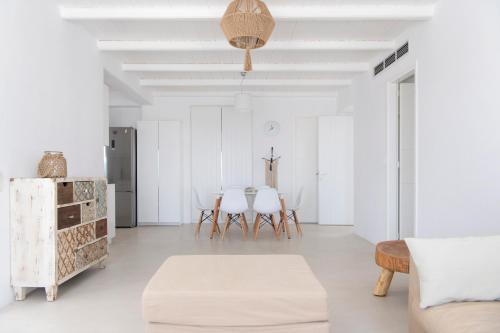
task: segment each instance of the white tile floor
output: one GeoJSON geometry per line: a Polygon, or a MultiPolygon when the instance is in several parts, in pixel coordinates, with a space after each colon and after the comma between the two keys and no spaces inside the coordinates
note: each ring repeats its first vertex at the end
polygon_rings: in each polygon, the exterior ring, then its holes
{"type": "Polygon", "coordinates": [[[297,239],[276,241],[267,226],[258,241],[243,241],[238,227],[232,227],[228,236],[224,241],[216,240],[210,241],[207,236],[208,228],[202,229],[202,238],[198,241],[194,240],[193,226],[185,225],[180,227],[145,227],[134,229],[119,229],[110,249],[111,255],[104,270],[93,269],[81,274],[60,287],[58,301],[47,303],[41,289],[29,294],[25,301],[14,303],[0,310],[0,332],[16,333],[41,332],[47,333],[144,332],[141,314],[141,293],[148,280],[163,261],[169,256],[175,254],[300,254],[305,257],[329,294],[332,332],[373,333],[396,333],[407,332],[407,276],[396,274],[388,296],[384,299],[370,295],[380,269],[373,262],[374,246],[353,234],[351,227],[335,227],[312,225],[304,225],[304,239],[297,239]]]}

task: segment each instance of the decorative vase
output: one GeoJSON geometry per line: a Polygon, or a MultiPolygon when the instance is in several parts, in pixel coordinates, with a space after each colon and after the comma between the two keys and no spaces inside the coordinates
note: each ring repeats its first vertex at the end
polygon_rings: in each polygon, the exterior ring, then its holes
{"type": "Polygon", "coordinates": [[[62,152],[54,151],[45,151],[43,156],[38,165],[38,176],[42,178],[62,178],[67,177],[67,162],[64,157],[62,152]]]}

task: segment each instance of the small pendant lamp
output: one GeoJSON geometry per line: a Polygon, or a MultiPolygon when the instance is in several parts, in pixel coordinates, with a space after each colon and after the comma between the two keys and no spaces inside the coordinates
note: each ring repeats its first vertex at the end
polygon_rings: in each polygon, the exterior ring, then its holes
{"type": "Polygon", "coordinates": [[[252,96],[248,93],[239,93],[235,95],[235,111],[238,112],[243,113],[247,113],[252,111],[252,96]]]}
{"type": "Polygon", "coordinates": [[[252,64],[250,50],[259,48],[264,46],[269,39],[276,25],[275,21],[267,7],[261,0],[234,0],[229,5],[221,21],[221,27],[230,44],[234,47],[245,50],[244,72],[248,72],[252,71],[252,64]]]}
{"type": "Polygon", "coordinates": [[[234,102],[234,108],[236,112],[245,113],[251,112],[252,110],[252,98],[251,94],[247,93],[244,92],[243,88],[243,84],[246,77],[247,72],[242,72],[240,73],[242,78],[240,85],[240,92],[235,95],[234,102]]]}

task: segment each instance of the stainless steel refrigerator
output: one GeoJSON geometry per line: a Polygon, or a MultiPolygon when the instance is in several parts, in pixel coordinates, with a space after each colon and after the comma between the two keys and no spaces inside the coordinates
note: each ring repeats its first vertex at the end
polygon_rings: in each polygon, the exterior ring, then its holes
{"type": "Polygon", "coordinates": [[[116,227],[137,227],[137,220],[136,177],[136,130],[131,127],[111,127],[109,131],[110,137],[110,144],[106,149],[106,166],[108,183],[115,184],[116,227]]]}

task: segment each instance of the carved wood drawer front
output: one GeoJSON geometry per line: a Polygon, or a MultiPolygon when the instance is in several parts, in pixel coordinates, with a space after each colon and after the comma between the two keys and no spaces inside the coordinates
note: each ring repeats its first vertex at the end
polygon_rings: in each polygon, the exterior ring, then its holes
{"type": "Polygon", "coordinates": [[[75,202],[85,201],[94,199],[94,182],[92,181],[76,181],[74,187],[74,196],[75,202]]]}
{"type": "Polygon", "coordinates": [[[76,255],[76,265],[77,269],[81,269],[103,257],[107,254],[107,240],[108,239],[104,238],[96,242],[83,247],[77,250],[76,255]]]}
{"type": "Polygon", "coordinates": [[[81,209],[79,204],[75,205],[65,207],[59,208],[58,209],[58,230],[67,228],[81,223],[81,216],[80,211],[81,209]]]}
{"type": "Polygon", "coordinates": [[[103,180],[100,180],[95,182],[96,190],[96,218],[102,218],[107,216],[107,182],[103,180]]]}
{"type": "Polygon", "coordinates": [[[73,183],[71,182],[60,182],[62,183],[57,183],[57,204],[59,205],[71,203],[73,202],[73,183]]]}
{"type": "Polygon", "coordinates": [[[76,232],[75,229],[69,229],[57,233],[57,251],[58,255],[57,270],[57,277],[59,281],[68,275],[72,274],[76,269],[75,254],[77,246],[76,232]]]}
{"type": "Polygon", "coordinates": [[[100,238],[106,235],[107,235],[107,219],[103,219],[96,222],[96,238],[100,238]]]}
{"type": "Polygon", "coordinates": [[[96,219],[96,214],[95,201],[89,201],[91,202],[82,203],[81,207],[82,211],[82,223],[88,222],[96,219]]]}
{"type": "Polygon", "coordinates": [[[95,223],[89,223],[84,225],[76,227],[76,231],[75,235],[78,248],[79,247],[87,244],[91,242],[95,241],[96,237],[95,236],[95,223]]]}

